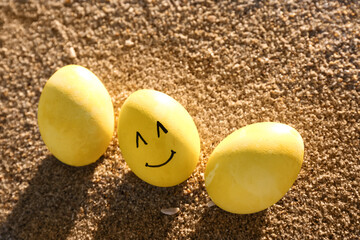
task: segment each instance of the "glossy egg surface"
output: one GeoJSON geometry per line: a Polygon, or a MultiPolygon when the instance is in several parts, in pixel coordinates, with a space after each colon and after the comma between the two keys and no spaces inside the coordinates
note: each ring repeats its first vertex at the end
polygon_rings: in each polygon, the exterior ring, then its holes
{"type": "Polygon", "coordinates": [[[38,125],[43,140],[50,151],[56,158],[66,164],[74,166],[83,166],[95,162],[106,150],[112,138],[114,129],[114,113],[111,99],[105,87],[99,79],[89,70],[81,66],[75,65],[68,65],[55,72],[46,83],[41,94],[38,107],[38,125]]]}
{"type": "Polygon", "coordinates": [[[130,95],[124,103],[119,113],[118,126],[118,139],[121,152],[130,169],[140,178],[144,181],[150,184],[161,187],[168,187],[176,185],[186,180],[194,170],[198,162],[200,151],[200,141],[197,129],[193,120],[189,114],[181,104],[166,94],[154,90],[144,89],[135,92],[130,95]]]}
{"type": "Polygon", "coordinates": [[[205,173],[205,183],[207,191],[213,202],[221,208],[232,213],[245,214],[254,213],[265,209],[274,204],[282,198],[293,184],[296,179],[301,167],[303,161],[304,149],[303,141],[299,133],[293,128],[285,124],[270,122],[263,122],[249,125],[242,128],[234,132],[228,136],[215,148],[208,161],[205,173]]]}

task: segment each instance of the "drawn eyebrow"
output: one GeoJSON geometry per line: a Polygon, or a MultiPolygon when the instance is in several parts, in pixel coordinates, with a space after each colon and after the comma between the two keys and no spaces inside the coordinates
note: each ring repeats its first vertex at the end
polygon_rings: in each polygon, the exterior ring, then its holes
{"type": "Polygon", "coordinates": [[[136,146],[138,149],[139,145],[139,136],[140,138],[144,143],[146,146],[147,144],[147,143],[138,131],[136,133],[136,146]]]}
{"type": "Polygon", "coordinates": [[[158,139],[160,137],[160,133],[159,128],[161,128],[165,134],[169,131],[158,121],[157,122],[157,131],[158,139]]]}

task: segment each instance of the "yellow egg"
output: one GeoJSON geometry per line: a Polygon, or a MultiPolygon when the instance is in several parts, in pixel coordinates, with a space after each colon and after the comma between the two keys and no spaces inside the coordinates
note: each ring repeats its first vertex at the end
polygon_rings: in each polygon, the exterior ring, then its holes
{"type": "Polygon", "coordinates": [[[144,89],[137,91],[130,95],[123,105],[119,113],[118,128],[118,136],[119,144],[122,154],[130,168],[137,176],[146,182],[153,185],[163,187],[167,187],[176,185],[186,180],[194,170],[198,161],[200,152],[200,141],[197,129],[190,115],[181,104],[166,94],[153,90],[144,89]]]}
{"type": "Polygon", "coordinates": [[[293,184],[300,170],[303,161],[304,149],[303,141],[300,135],[296,130],[289,126],[284,124],[268,122],[257,123],[246,126],[234,132],[224,139],[215,149],[211,155],[207,164],[205,175],[205,183],[207,191],[213,202],[221,208],[229,212],[240,214],[245,214],[254,213],[265,209],[274,204],[282,198],[293,184]]]}
{"type": "Polygon", "coordinates": [[[40,132],[43,140],[52,154],[62,162],[74,166],[83,166],[95,162],[104,153],[110,142],[114,131],[114,114],[111,99],[105,87],[97,77],[90,71],[83,67],[75,65],[68,65],[55,72],[46,83],[39,100],[38,113],[38,123],[40,132]]]}

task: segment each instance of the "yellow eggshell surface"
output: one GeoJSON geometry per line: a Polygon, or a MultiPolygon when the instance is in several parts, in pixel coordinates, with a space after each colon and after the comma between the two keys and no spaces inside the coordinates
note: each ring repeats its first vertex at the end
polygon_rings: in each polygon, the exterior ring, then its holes
{"type": "Polygon", "coordinates": [[[265,209],[274,204],[282,198],[293,184],[296,179],[301,167],[303,161],[304,149],[303,141],[299,133],[293,128],[285,124],[269,122],[250,124],[234,132],[227,137],[215,148],[208,161],[205,173],[205,183],[207,191],[213,202],[221,208],[229,212],[240,214],[246,214],[258,212],[265,209]]]}
{"type": "Polygon", "coordinates": [[[166,94],[154,90],[145,89],[134,92],[130,95],[124,103],[119,113],[118,126],[118,136],[119,144],[122,154],[130,168],[139,178],[150,184],[161,187],[167,187],[176,185],[186,180],[194,170],[198,161],[200,153],[200,141],[197,129],[190,115],[181,104],[166,94]]]}
{"type": "Polygon", "coordinates": [[[74,166],[83,166],[95,162],[104,153],[110,142],[114,131],[114,113],[111,99],[105,87],[99,79],[90,71],[82,66],[74,65],[68,65],[55,72],[46,83],[39,100],[38,113],[38,123],[40,132],[43,140],[52,154],[61,161],[66,164],[74,166]]]}

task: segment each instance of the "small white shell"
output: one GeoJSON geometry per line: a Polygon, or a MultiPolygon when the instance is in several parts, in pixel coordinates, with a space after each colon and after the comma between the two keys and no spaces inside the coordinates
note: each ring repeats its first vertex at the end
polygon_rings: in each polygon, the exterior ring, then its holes
{"type": "Polygon", "coordinates": [[[130,39],[129,39],[125,41],[125,46],[128,47],[132,47],[136,44],[130,39]]]}
{"type": "Polygon", "coordinates": [[[76,53],[73,47],[70,47],[68,50],[69,57],[73,59],[77,57],[76,53]]]}
{"type": "Polygon", "coordinates": [[[173,215],[179,212],[181,210],[178,208],[168,208],[166,209],[161,209],[161,212],[164,214],[169,215],[173,215]]]}
{"type": "Polygon", "coordinates": [[[208,207],[211,207],[217,205],[212,201],[210,200],[207,204],[208,207]]]}

